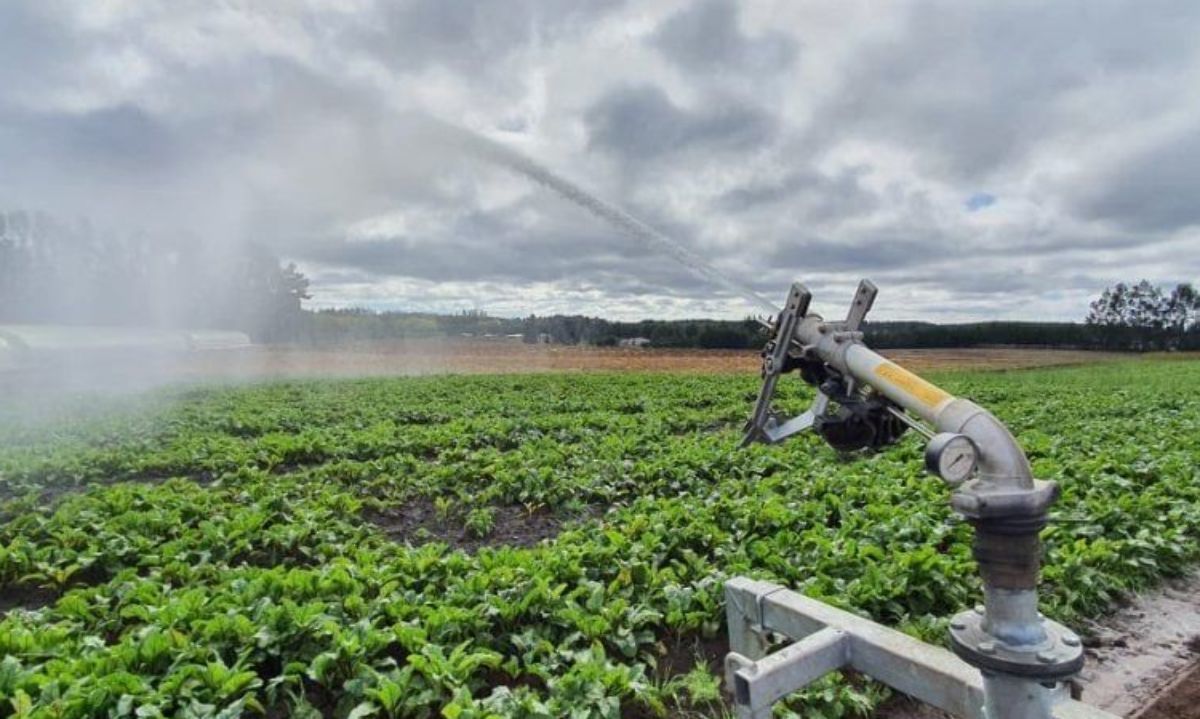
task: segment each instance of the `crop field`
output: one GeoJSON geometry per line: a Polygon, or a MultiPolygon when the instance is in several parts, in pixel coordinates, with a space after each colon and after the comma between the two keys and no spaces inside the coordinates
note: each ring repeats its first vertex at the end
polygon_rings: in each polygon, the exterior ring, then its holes
{"type": "MultiPolygon", "coordinates": [[[[342,376],[378,376],[477,373],[519,373],[577,371],[628,371],[710,373],[758,372],[762,362],[757,350],[737,350],[596,347],[576,345],[533,345],[519,342],[450,339],[426,340],[421,339],[399,342],[374,342],[320,349],[283,346],[253,347],[229,351],[201,352],[168,366],[180,379],[260,377],[291,378],[342,376]]],[[[883,350],[883,354],[915,371],[952,368],[1005,369],[1087,363],[1131,357],[1127,354],[1055,349],[988,347],[984,348],[883,350]]]]}
{"type": "MultiPolygon", "coordinates": [[[[980,596],[966,525],[953,519],[944,485],[923,473],[918,437],[879,454],[840,456],[810,436],[779,446],[735,447],[758,385],[755,374],[547,373],[526,375],[300,380],[235,387],[176,388],[93,404],[72,420],[49,411],[34,423],[0,420],[0,717],[574,717],[724,716],[717,669],[725,648],[722,583],[743,574],[778,582],[939,643],[949,615],[980,596]]],[[[1117,361],[1088,366],[1001,372],[940,372],[929,377],[995,411],[1018,434],[1040,478],[1059,480],[1064,492],[1045,534],[1044,611],[1067,624],[1098,615],[1124,594],[1180,573],[1200,556],[1200,361],[1117,361]]],[[[811,717],[868,716],[887,692],[854,676],[831,678],[789,701],[790,712],[811,717]]],[[[784,405],[799,411],[810,395],[798,381],[787,381],[784,405]]]]}

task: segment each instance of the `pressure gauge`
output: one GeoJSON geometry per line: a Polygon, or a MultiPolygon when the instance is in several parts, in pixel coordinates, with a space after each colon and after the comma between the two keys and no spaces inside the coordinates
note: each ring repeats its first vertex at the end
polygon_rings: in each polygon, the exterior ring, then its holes
{"type": "Polygon", "coordinates": [[[925,454],[925,462],[927,470],[939,476],[952,486],[956,486],[967,480],[976,469],[978,456],[976,447],[972,440],[962,434],[948,433],[939,433],[932,438],[927,446],[925,454]]]}

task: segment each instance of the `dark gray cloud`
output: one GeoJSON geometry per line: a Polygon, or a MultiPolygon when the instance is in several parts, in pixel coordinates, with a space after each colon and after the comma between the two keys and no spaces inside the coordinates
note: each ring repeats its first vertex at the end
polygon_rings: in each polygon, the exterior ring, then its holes
{"type": "Polygon", "coordinates": [[[713,99],[698,110],[690,111],[675,105],[660,87],[648,85],[618,87],[599,98],[583,116],[589,131],[590,144],[627,160],[644,161],[660,155],[688,150],[705,151],[738,150],[770,143],[777,130],[777,123],[763,111],[728,100],[713,99]]]}
{"type": "Polygon", "coordinates": [[[896,230],[873,232],[869,236],[848,238],[837,241],[801,237],[779,244],[768,260],[774,266],[791,267],[802,273],[808,268],[817,268],[829,272],[858,272],[865,276],[883,271],[911,270],[931,263],[962,258],[972,252],[933,228],[922,230],[896,230]]]}
{"type": "Polygon", "coordinates": [[[486,73],[498,66],[512,53],[536,43],[562,42],[587,31],[601,18],[624,4],[624,0],[558,0],[548,3],[525,0],[494,2],[490,0],[404,0],[379,3],[378,13],[364,16],[359,26],[370,50],[387,64],[402,70],[418,69],[430,65],[438,65],[473,74],[486,73]]]}
{"type": "Polygon", "coordinates": [[[114,174],[129,173],[157,173],[169,169],[188,152],[183,139],[174,136],[172,129],[139,107],[122,104],[73,114],[27,112],[20,110],[0,111],[0,118],[8,134],[21,136],[22,143],[5,144],[3,150],[14,154],[9,161],[31,161],[33,154],[56,162],[61,161],[78,169],[93,168],[114,174]]]}
{"type": "Polygon", "coordinates": [[[663,262],[650,248],[635,240],[592,221],[590,215],[550,198],[537,197],[510,207],[489,211],[470,210],[442,218],[435,228],[425,227],[419,234],[382,231],[365,237],[312,237],[290,243],[287,248],[294,257],[328,266],[357,270],[376,277],[402,275],[436,281],[508,283],[574,281],[607,288],[612,293],[648,294],[696,284],[689,272],[673,262],[663,262]]]}
{"type": "Polygon", "coordinates": [[[715,201],[715,206],[722,211],[737,212],[766,209],[777,212],[782,204],[803,212],[805,217],[814,222],[844,218],[870,213],[879,206],[880,200],[876,194],[864,188],[859,180],[865,170],[861,168],[850,168],[831,176],[809,169],[800,169],[777,179],[754,180],[724,192],[715,201]]]}
{"type": "Polygon", "coordinates": [[[1083,178],[1070,194],[1072,205],[1082,216],[1111,221],[1133,232],[1153,232],[1200,225],[1200,118],[1196,118],[1197,123],[1158,139],[1149,146],[1122,157],[1096,175],[1083,178]]]}
{"type": "Polygon", "coordinates": [[[734,72],[776,74],[789,68],[797,53],[797,40],[781,32],[768,32],[752,37],[742,32],[739,26],[738,5],[730,0],[701,0],[687,5],[660,25],[654,37],[655,45],[673,62],[685,70],[697,72],[734,72]]]}

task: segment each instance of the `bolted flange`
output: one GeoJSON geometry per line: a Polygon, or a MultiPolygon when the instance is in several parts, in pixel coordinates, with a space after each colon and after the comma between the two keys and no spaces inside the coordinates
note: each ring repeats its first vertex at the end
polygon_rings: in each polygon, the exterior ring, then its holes
{"type": "Polygon", "coordinates": [[[1078,673],[1084,665],[1083,648],[1078,636],[1062,625],[1047,619],[1043,621],[1046,639],[1034,645],[1011,645],[996,638],[984,630],[984,615],[972,610],[959,613],[952,618],[950,633],[954,652],[972,666],[982,669],[1041,680],[1061,680],[1078,673]]]}

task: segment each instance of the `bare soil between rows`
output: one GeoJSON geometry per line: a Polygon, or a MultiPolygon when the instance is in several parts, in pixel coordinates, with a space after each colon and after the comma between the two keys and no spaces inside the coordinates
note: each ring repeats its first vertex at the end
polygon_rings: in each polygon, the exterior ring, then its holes
{"type": "Polygon", "coordinates": [[[15,609],[19,609],[31,611],[47,606],[55,602],[60,595],[57,591],[47,588],[29,585],[8,585],[0,588],[0,618],[9,611],[15,609]]]}
{"type": "Polygon", "coordinates": [[[1157,700],[1144,711],[1136,715],[1137,719],[1197,719],[1200,715],[1200,663],[1193,663],[1189,670],[1163,691],[1157,700]]]}
{"type": "Polygon", "coordinates": [[[566,524],[595,515],[598,511],[591,508],[577,516],[554,512],[544,507],[530,509],[519,505],[497,505],[489,507],[493,516],[493,527],[482,536],[472,530],[461,516],[449,516],[439,512],[433,501],[426,498],[417,498],[398,506],[380,510],[364,510],[363,517],[394,541],[416,545],[436,541],[446,543],[450,548],[472,553],[483,547],[529,547],[556,536],[566,524]]]}

